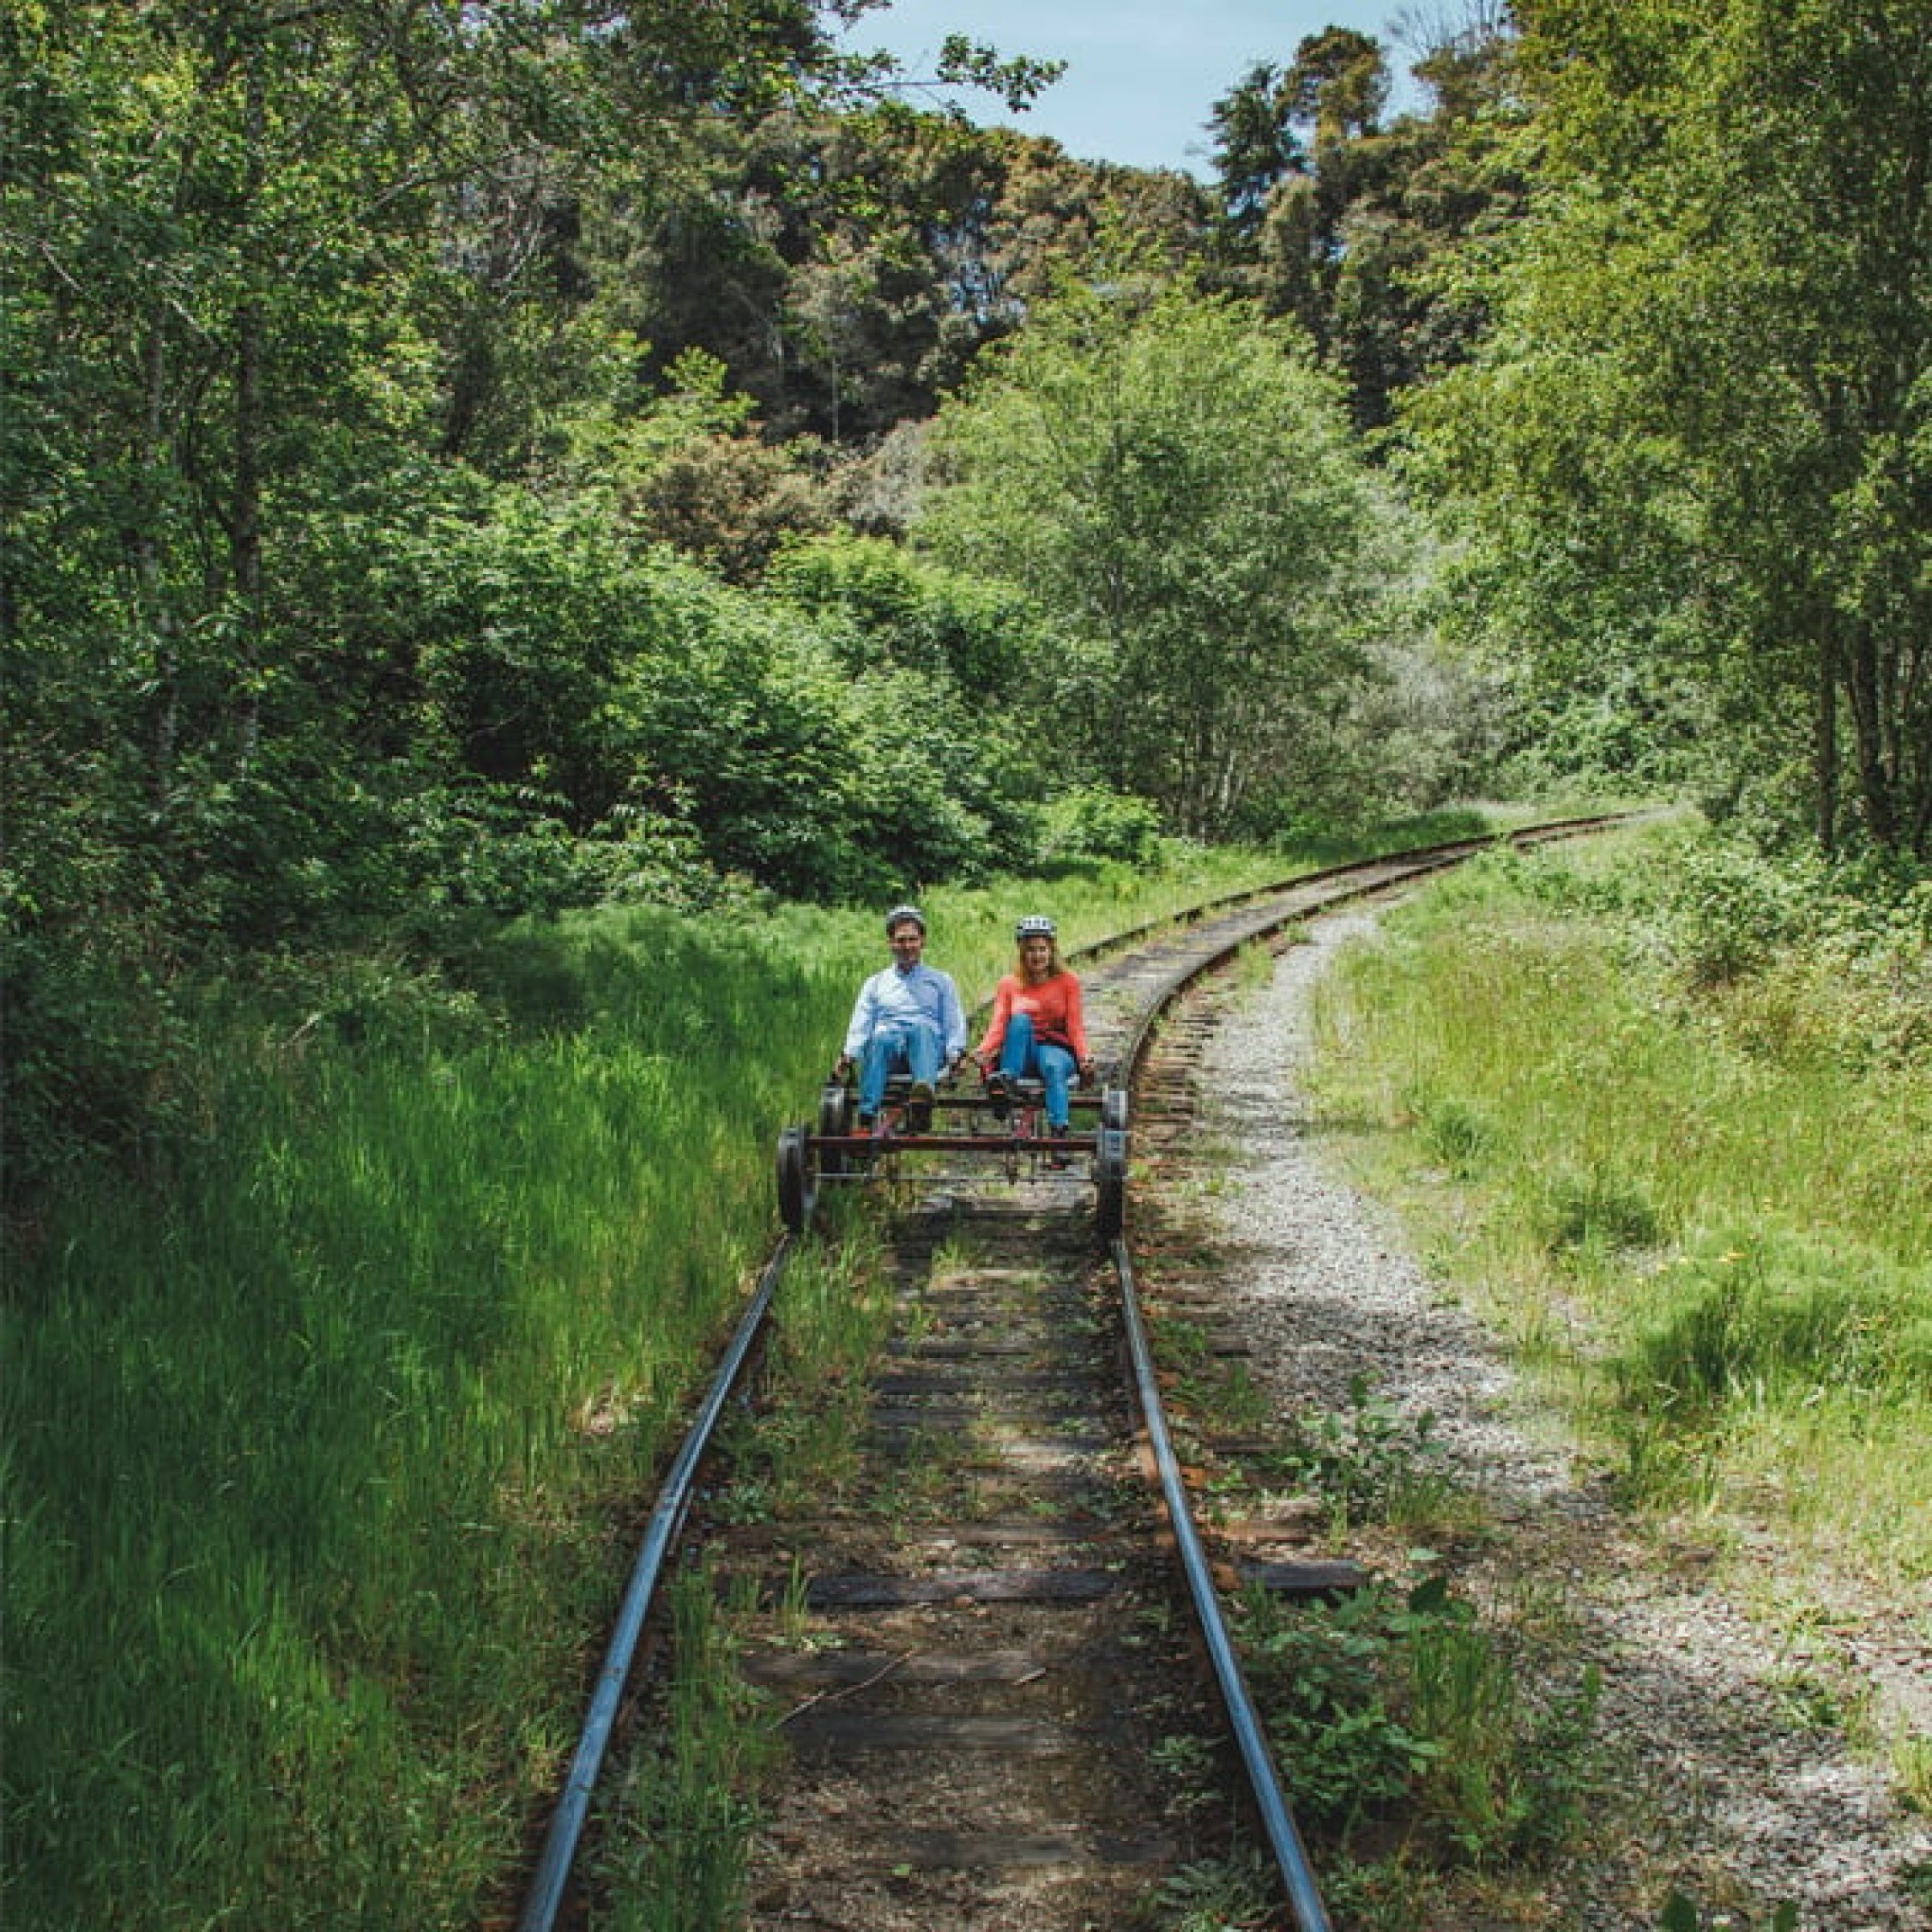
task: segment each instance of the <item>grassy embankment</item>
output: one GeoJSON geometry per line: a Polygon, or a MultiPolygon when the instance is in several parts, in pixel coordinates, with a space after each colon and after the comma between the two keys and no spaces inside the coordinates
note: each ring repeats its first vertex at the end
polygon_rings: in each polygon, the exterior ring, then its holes
{"type": "MultiPolygon", "coordinates": [[[[10,1265],[6,1306],[6,1922],[41,1928],[474,1925],[515,1877],[525,1835],[552,1791],[636,1535],[637,1508],[774,1227],[770,1158],[777,1126],[808,1114],[859,974],[884,958],[874,914],[785,908],[687,920],[654,910],[615,910],[506,931],[475,952],[457,982],[357,966],[295,1015],[224,1001],[207,1024],[201,1137],[171,1152],[166,1187],[142,1191],[105,1174],[77,1180],[33,1255],[10,1265]]],[[[1166,865],[931,894],[935,956],[978,998],[1008,960],[1013,914],[1046,905],[1072,943],[1300,866],[1290,857],[1176,852],[1166,865]]]]}
{"type": "MultiPolygon", "coordinates": [[[[1932,1573],[1932,895],[1925,886],[1888,912],[1828,897],[1820,880],[1776,875],[1678,827],[1581,846],[1484,860],[1386,920],[1379,941],[1349,954],[1325,988],[1319,1022],[1321,1114],[1370,1183],[1401,1201],[1434,1265],[1505,1331],[1570,1403],[1582,1435],[1618,1466],[1633,1499],[1699,1518],[1698,1534],[1720,1546],[1736,1527],[1762,1523],[1814,1562],[1790,1567],[1766,1612],[1798,1624],[1830,1626],[1830,1584],[1905,1603],[1932,1573]]],[[[1932,1803],[1932,1740],[1872,1733],[1911,1796],[1932,1803]]]]}

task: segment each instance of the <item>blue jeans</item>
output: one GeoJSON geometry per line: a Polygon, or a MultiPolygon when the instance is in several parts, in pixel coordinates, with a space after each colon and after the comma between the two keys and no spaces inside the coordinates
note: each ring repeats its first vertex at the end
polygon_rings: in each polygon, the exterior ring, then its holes
{"type": "Polygon", "coordinates": [[[876,1031],[861,1051],[858,1104],[860,1113],[875,1116],[881,1108],[889,1077],[894,1072],[909,1069],[914,1081],[931,1084],[937,1080],[942,1061],[941,1043],[935,1031],[925,1026],[905,1030],[884,1029],[876,1031]]]}
{"type": "Polygon", "coordinates": [[[1010,1014],[1000,1055],[999,1071],[1009,1078],[1038,1077],[1044,1085],[1048,1128],[1067,1129],[1070,1117],[1070,1088],[1078,1065],[1071,1051],[1055,1043],[1036,1041],[1030,1015],[1017,1012],[1010,1014]]]}

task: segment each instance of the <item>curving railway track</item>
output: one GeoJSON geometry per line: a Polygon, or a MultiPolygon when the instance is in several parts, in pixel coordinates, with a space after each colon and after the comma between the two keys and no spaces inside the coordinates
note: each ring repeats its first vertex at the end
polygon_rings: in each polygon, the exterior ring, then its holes
{"type": "MultiPolygon", "coordinates": [[[[855,1480],[800,1517],[745,1525],[705,1521],[706,1554],[722,1590],[761,1608],[746,1622],[741,1669],[778,1700],[788,1752],[754,1849],[750,1926],[1034,1932],[1125,1924],[1179,1868],[1234,1836],[1265,1848],[1279,1889],[1281,1924],[1318,1932],[1329,1923],[1220,1612],[1218,1588],[1169,1436],[1123,1227],[1133,1210],[1084,1173],[1029,1166],[1023,1185],[990,1188],[939,1150],[903,1156],[886,1240],[895,1319],[870,1394],[855,1480]]],[[[1195,980],[1317,912],[1405,887],[1495,842],[1449,844],[1323,872],[1205,907],[1175,925],[1122,935],[1080,956],[1091,1039],[1111,1084],[1130,1090],[1154,1031],[1195,980]]],[[[572,1872],[660,1579],[686,1523],[714,1427],[747,1370],[797,1237],[775,1248],[652,1515],[519,1925],[543,1932],[572,1913],[572,1872]]],[[[1325,1593],[1349,1587],[1347,1566],[1275,1564],[1265,1578],[1273,1589],[1325,1593]]],[[[1531,828],[1510,836],[1525,844],[1601,828],[1601,817],[1531,828]]]]}

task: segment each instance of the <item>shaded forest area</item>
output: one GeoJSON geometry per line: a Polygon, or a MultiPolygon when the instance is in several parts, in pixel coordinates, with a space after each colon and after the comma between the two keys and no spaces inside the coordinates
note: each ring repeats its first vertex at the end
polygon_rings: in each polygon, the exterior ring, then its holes
{"type": "Polygon", "coordinates": [[[300,996],[306,959],[353,948],[447,963],[469,923],[615,899],[707,906],[753,891],[838,901],[1080,855],[1129,856],[1158,831],[1261,841],[1496,788],[1685,789],[1771,849],[1808,845],[1878,880],[1909,875],[1932,848],[1931,19],[1913,0],[1476,0],[1402,22],[1426,109],[1389,116],[1392,47],[1333,28],[1238,75],[1203,112],[1212,180],[1084,163],[1023,132],[974,127],[927,80],[1020,114],[1051,69],[962,38],[931,77],[842,51],[858,0],[624,6],[606,0],[0,0],[6,80],[0,201],[0,639],[5,683],[0,906],[8,1202],[19,1212],[80,1159],[151,1155],[192,1111],[180,1062],[200,989],[221,976],[300,996]]]}

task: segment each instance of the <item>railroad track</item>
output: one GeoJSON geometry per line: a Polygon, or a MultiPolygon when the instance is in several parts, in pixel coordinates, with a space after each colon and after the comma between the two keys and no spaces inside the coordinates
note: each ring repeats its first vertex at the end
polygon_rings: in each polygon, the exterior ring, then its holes
{"type": "MultiPolygon", "coordinates": [[[[1181,1865],[1225,1848],[1231,1831],[1267,1849],[1280,1883],[1282,1924],[1319,1932],[1328,1922],[1219,1612],[1217,1589],[1169,1439],[1126,1241],[1103,1188],[1098,1241],[1089,1176],[1033,1166],[1020,1187],[988,1189],[937,1151],[899,1157],[886,1265],[896,1308],[848,1484],[799,1517],[745,1525],[707,1516],[703,1538],[718,1588],[742,1606],[741,1670],[775,1699],[789,1753],[754,1847],[749,1926],[1041,1932],[1125,1924],[1181,1865]]],[[[1080,956],[1090,1039],[1113,1084],[1131,1085],[1161,1019],[1200,976],[1320,911],[1408,886],[1494,843],[1484,839],[1393,856],[1215,903],[1176,925],[1124,935],[1080,956]]],[[[571,1909],[570,1873],[658,1580],[685,1523],[710,1433],[744,1374],[795,1242],[788,1234],[775,1250],[654,1513],[521,1922],[521,1932],[547,1932],[571,1909]]],[[[1270,1564],[1269,1587],[1325,1593],[1350,1586],[1346,1565],[1270,1564]]],[[[1574,836],[1615,821],[1596,818],[1525,829],[1517,843],[1574,836]]]]}

